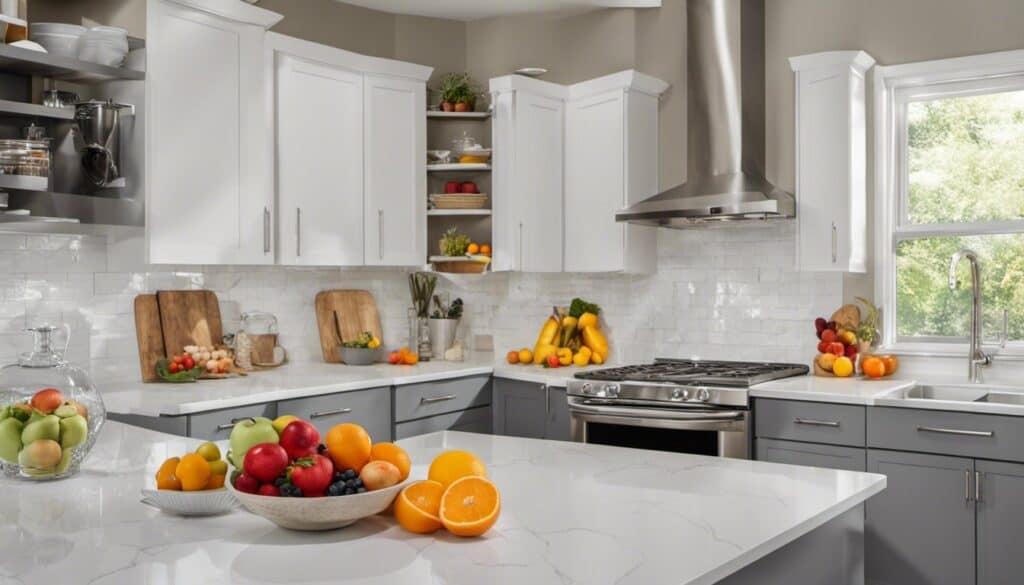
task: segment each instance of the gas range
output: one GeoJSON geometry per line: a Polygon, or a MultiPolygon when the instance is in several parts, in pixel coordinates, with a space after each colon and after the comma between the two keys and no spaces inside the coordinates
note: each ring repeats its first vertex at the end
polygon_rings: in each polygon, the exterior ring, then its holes
{"type": "Polygon", "coordinates": [[[749,401],[747,391],[750,386],[777,379],[808,374],[809,368],[805,365],[797,364],[669,359],[658,359],[652,364],[623,366],[577,373],[567,386],[568,395],[586,399],[589,404],[628,405],[667,408],[747,407],[749,401]]]}

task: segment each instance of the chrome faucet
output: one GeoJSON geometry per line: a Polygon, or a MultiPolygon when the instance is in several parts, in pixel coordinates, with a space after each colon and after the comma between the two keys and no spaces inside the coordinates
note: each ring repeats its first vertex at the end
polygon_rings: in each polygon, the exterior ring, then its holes
{"type": "Polygon", "coordinates": [[[965,258],[970,262],[972,287],[972,307],[969,336],[968,375],[970,383],[980,383],[980,367],[989,365],[992,359],[981,349],[982,335],[982,309],[979,259],[975,252],[965,248],[957,252],[952,256],[949,274],[949,288],[954,291],[958,286],[958,281],[956,277],[956,269],[961,259],[965,258]]]}

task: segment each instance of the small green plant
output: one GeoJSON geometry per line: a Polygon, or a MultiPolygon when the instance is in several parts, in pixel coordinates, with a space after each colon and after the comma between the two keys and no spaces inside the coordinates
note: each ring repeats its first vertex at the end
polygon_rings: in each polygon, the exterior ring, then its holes
{"type": "Polygon", "coordinates": [[[454,105],[461,103],[466,104],[471,109],[475,106],[477,90],[469,74],[464,72],[461,73],[456,72],[447,74],[442,80],[439,89],[442,103],[446,103],[454,105]]]}
{"type": "Polygon", "coordinates": [[[471,241],[469,236],[459,233],[457,228],[452,227],[445,232],[439,243],[441,254],[445,256],[465,256],[471,241]]]}

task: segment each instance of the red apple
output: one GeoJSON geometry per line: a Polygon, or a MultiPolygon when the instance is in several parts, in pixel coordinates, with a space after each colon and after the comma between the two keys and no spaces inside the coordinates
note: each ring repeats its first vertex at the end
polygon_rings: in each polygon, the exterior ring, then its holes
{"type": "Polygon", "coordinates": [[[822,331],[820,338],[822,342],[831,343],[837,341],[837,336],[836,332],[830,329],[826,329],[822,331]]]}
{"type": "Polygon", "coordinates": [[[237,490],[243,493],[255,494],[260,487],[260,482],[253,476],[243,473],[235,479],[234,486],[237,490]]]}
{"type": "Polygon", "coordinates": [[[445,188],[444,190],[446,194],[450,194],[459,193],[461,185],[458,181],[449,181],[445,183],[445,188]]]}
{"type": "Polygon", "coordinates": [[[289,461],[288,454],[282,446],[275,443],[262,443],[252,447],[246,452],[243,462],[244,473],[252,476],[261,483],[272,483],[288,467],[289,461]]]}
{"type": "Polygon", "coordinates": [[[845,356],[845,347],[843,343],[834,341],[829,344],[829,352],[839,357],[845,356]]]}
{"type": "Polygon", "coordinates": [[[275,497],[279,497],[280,493],[279,488],[275,485],[271,483],[268,483],[260,485],[256,493],[259,495],[275,497]]]}
{"type": "Polygon", "coordinates": [[[461,193],[472,194],[478,193],[478,188],[474,181],[468,181],[461,184],[461,193]]]}
{"type": "Polygon", "coordinates": [[[845,356],[849,358],[854,361],[858,353],[857,347],[853,345],[848,345],[850,346],[846,346],[845,352],[845,356]]]}
{"type": "Polygon", "coordinates": [[[830,342],[820,341],[817,347],[819,353],[828,353],[831,344],[830,342]]]}
{"type": "Polygon", "coordinates": [[[313,425],[303,420],[294,420],[285,427],[280,436],[280,444],[287,453],[289,460],[296,460],[316,453],[320,438],[319,432],[313,425]]]}
{"type": "Polygon", "coordinates": [[[62,405],[65,399],[59,390],[52,388],[48,388],[37,392],[30,400],[32,407],[45,414],[49,414],[62,405]]]}

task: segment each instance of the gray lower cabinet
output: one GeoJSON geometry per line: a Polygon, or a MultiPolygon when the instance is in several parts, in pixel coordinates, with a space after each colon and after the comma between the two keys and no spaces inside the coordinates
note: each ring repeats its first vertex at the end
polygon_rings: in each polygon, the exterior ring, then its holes
{"type": "Polygon", "coordinates": [[[318,430],[323,438],[334,425],[348,422],[359,424],[365,428],[375,442],[392,440],[391,423],[391,388],[386,386],[377,388],[281,401],[277,403],[277,411],[281,414],[291,414],[311,422],[318,430]]]}
{"type": "Polygon", "coordinates": [[[1024,522],[1024,465],[1020,464],[977,460],[975,464],[978,486],[976,497],[977,521],[977,585],[1008,585],[1021,583],[1024,578],[1024,558],[1016,547],[1024,522]]]}
{"type": "Polygon", "coordinates": [[[566,389],[532,382],[494,378],[493,433],[501,435],[559,440],[570,440],[569,410],[567,406],[566,389]]]}
{"type": "Polygon", "coordinates": [[[491,409],[485,406],[476,408],[398,423],[395,426],[395,440],[397,440],[438,431],[449,430],[490,434],[492,427],[492,418],[491,409]]]}
{"type": "Polygon", "coordinates": [[[469,432],[490,433],[492,425],[491,405],[492,399],[492,384],[490,375],[479,375],[439,381],[412,384],[394,387],[394,435],[396,440],[437,431],[450,430],[469,432]]]}
{"type": "Polygon", "coordinates": [[[887,475],[887,488],[866,502],[865,534],[866,582],[872,585],[969,585],[975,582],[975,508],[972,499],[973,459],[870,449],[867,455],[867,471],[887,475]]]}
{"type": "Polygon", "coordinates": [[[755,441],[755,459],[761,461],[863,472],[866,468],[866,451],[860,448],[760,438],[755,441]]]}
{"type": "Polygon", "coordinates": [[[188,415],[188,437],[210,440],[219,440],[228,439],[235,423],[246,418],[264,417],[271,419],[276,418],[276,403],[266,403],[188,415]]]}

